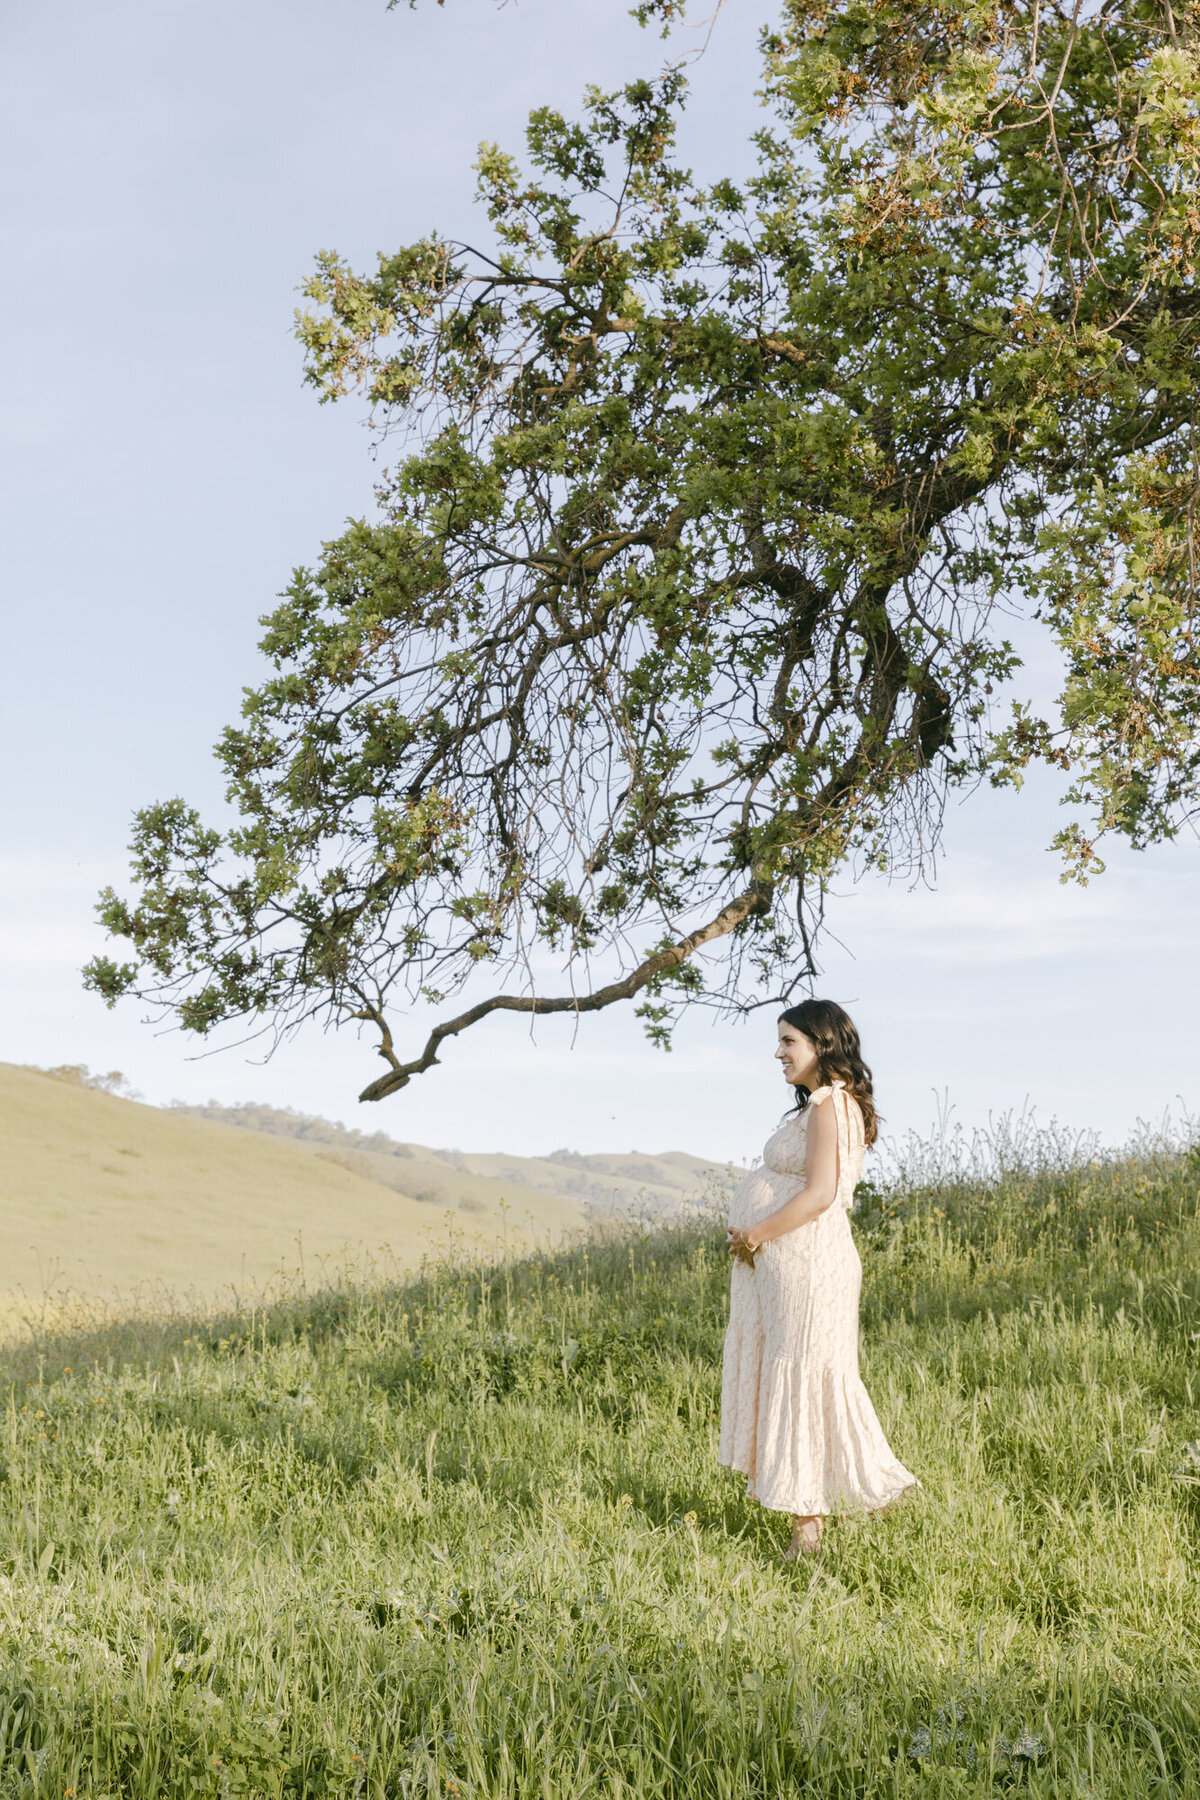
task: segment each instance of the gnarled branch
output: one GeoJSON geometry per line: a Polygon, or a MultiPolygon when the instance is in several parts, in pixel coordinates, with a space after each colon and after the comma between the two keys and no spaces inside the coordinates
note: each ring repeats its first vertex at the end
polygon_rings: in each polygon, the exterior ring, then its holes
{"type": "Polygon", "coordinates": [[[409,1079],[438,1063],[437,1049],[444,1040],[472,1026],[496,1010],[540,1015],[567,1012],[593,1012],[634,996],[656,978],[681,965],[704,944],[727,935],[751,917],[769,911],[774,891],[770,883],[755,879],[705,925],[650,956],[624,977],[586,995],[550,997],[503,995],[493,996],[433,1029],[419,1058],[402,1064],[392,1049],[392,1034],[380,1007],[366,1006],[356,1016],[377,1024],[381,1034],[379,1053],[390,1065],[389,1072],[368,1085],[358,1096],[361,1102],[379,1101],[408,1084],[409,1079]]]}

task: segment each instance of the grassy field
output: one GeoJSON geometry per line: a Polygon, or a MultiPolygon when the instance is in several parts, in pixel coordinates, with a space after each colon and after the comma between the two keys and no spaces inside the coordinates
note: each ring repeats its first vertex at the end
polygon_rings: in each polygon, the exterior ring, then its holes
{"type": "Polygon", "coordinates": [[[923,1480],[923,1495],[887,1517],[836,1522],[815,1565],[783,1565],[786,1524],[751,1505],[713,1457],[727,1273],[718,1229],[681,1229],[480,1270],[434,1270],[411,1284],[328,1292],[206,1326],[148,1322],[10,1353],[0,1510],[0,1796],[408,1796],[519,1800],[1036,1794],[1099,1799],[1200,1795],[1200,1342],[1200,1166],[1195,1155],[1147,1155],[867,1197],[856,1228],[865,1260],[864,1371],[896,1450],[923,1480]]]}

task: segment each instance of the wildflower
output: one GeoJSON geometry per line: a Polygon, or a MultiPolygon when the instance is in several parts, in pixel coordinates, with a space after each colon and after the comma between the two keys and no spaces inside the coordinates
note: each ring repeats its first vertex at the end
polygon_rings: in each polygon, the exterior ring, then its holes
{"type": "Polygon", "coordinates": [[[957,1702],[949,1707],[938,1709],[932,1727],[923,1724],[912,1734],[908,1754],[913,1760],[922,1761],[932,1754],[935,1745],[961,1754],[966,1767],[973,1768],[976,1761],[976,1747],[968,1738],[964,1725],[960,1722],[962,1711],[957,1702]]]}
{"type": "Polygon", "coordinates": [[[997,1739],[996,1746],[998,1757],[1003,1760],[1035,1762],[1046,1753],[1046,1746],[1042,1739],[1029,1733],[1023,1733],[1013,1742],[1002,1736],[997,1739]]]}

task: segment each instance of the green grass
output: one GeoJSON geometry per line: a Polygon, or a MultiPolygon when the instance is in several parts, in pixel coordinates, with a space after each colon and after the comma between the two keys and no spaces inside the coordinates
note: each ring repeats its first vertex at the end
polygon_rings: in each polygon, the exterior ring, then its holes
{"type": "Polygon", "coordinates": [[[780,1562],[787,1521],[760,1511],[713,1461],[727,1274],[719,1230],[694,1228],[481,1271],[436,1271],[409,1287],[326,1294],[208,1328],[146,1323],[90,1339],[51,1338],[7,1367],[13,1385],[0,1454],[0,1795],[553,1797],[950,1796],[1002,1793],[1129,1797],[1200,1794],[1200,1595],[1195,1572],[1200,1516],[1200,1230],[1197,1158],[1167,1154],[870,1196],[857,1228],[865,1264],[863,1370],[898,1455],[922,1477],[923,1496],[886,1517],[839,1520],[815,1566],[780,1562]]]}

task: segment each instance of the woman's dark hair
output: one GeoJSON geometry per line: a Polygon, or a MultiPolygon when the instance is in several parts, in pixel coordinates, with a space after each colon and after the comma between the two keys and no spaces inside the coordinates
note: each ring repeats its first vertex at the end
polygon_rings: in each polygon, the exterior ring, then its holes
{"type": "MultiPolygon", "coordinates": [[[[866,1144],[874,1144],[878,1135],[879,1116],[875,1108],[871,1070],[863,1058],[857,1028],[842,1007],[829,1000],[809,999],[781,1013],[779,1023],[788,1023],[811,1041],[817,1052],[819,1085],[824,1086],[836,1079],[843,1082],[847,1091],[856,1101],[862,1113],[866,1144]]],[[[797,1089],[797,1110],[802,1110],[810,1096],[810,1090],[801,1084],[797,1089]]]]}

